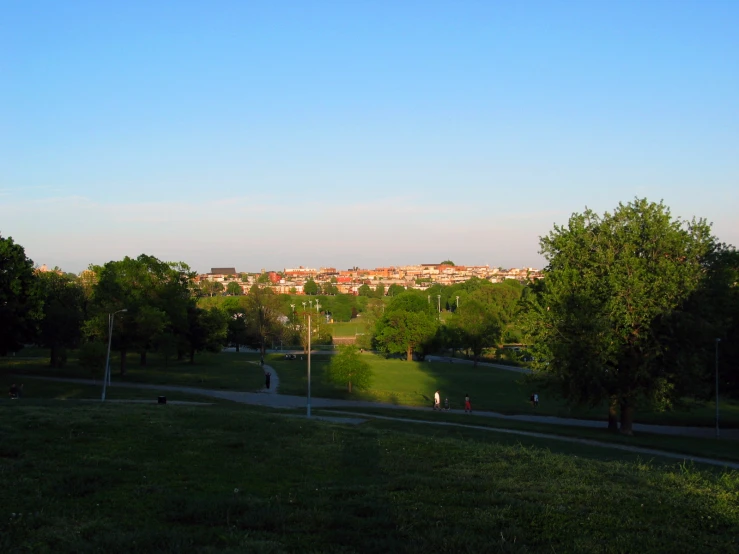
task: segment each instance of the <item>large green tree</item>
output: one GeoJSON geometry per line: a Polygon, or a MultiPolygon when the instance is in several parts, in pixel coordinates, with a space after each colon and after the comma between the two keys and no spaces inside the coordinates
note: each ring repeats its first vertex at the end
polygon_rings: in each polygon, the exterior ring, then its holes
{"type": "Polygon", "coordinates": [[[389,353],[405,353],[407,361],[412,361],[414,351],[422,351],[425,344],[434,339],[438,325],[438,319],[431,308],[426,298],[414,292],[406,292],[396,297],[389,303],[384,312],[375,325],[374,336],[374,341],[378,348],[389,353]]]}
{"type": "Polygon", "coordinates": [[[186,337],[189,351],[190,363],[195,363],[195,353],[203,351],[220,352],[227,340],[228,326],[228,315],[222,310],[216,307],[212,307],[208,309],[202,309],[195,306],[190,306],[187,311],[188,327],[186,337]]]}
{"type": "Polygon", "coordinates": [[[474,365],[476,366],[484,349],[496,346],[500,341],[503,333],[504,325],[499,309],[495,304],[485,302],[478,299],[473,296],[457,310],[452,326],[457,330],[456,336],[460,341],[460,345],[471,350],[473,355],[474,365]]]}
{"type": "Polygon", "coordinates": [[[23,247],[15,243],[11,237],[6,238],[0,237],[0,356],[20,350],[25,342],[32,340],[34,336],[36,323],[41,316],[40,311],[41,304],[35,288],[36,278],[34,272],[32,260],[26,257],[23,247]]]}
{"type": "Polygon", "coordinates": [[[226,294],[233,296],[238,296],[243,294],[242,289],[238,282],[234,281],[230,281],[226,287],[226,294]]]}
{"type": "Polygon", "coordinates": [[[122,260],[109,262],[102,266],[95,266],[91,268],[97,275],[97,282],[94,287],[92,300],[93,318],[87,327],[89,334],[106,341],[108,330],[108,314],[125,308],[127,312],[116,317],[113,338],[114,347],[121,353],[121,373],[125,374],[127,352],[134,351],[140,353],[141,365],[145,365],[147,352],[156,348],[159,343],[169,343],[176,339],[185,350],[192,321],[189,311],[194,305],[189,283],[194,274],[186,264],[163,262],[152,256],[143,254],[136,258],[126,257],[122,260]]]}
{"type": "Polygon", "coordinates": [[[38,341],[44,346],[50,349],[50,366],[59,367],[63,366],[66,360],[66,350],[78,346],[82,336],[82,329],[86,314],[86,298],[84,289],[76,278],[53,271],[38,273],[39,296],[42,302],[42,318],[39,323],[39,332],[38,341]]]}
{"type": "Polygon", "coordinates": [[[262,287],[258,284],[254,284],[250,289],[245,301],[245,310],[247,326],[247,344],[259,349],[263,357],[264,356],[268,342],[279,337],[286,327],[279,320],[282,312],[279,299],[270,287],[262,287]]]}
{"type": "Polygon", "coordinates": [[[620,204],[615,211],[601,216],[590,210],[572,215],[567,225],[557,226],[541,240],[541,252],[548,261],[543,281],[534,286],[536,294],[527,296],[527,329],[532,338],[536,369],[556,384],[564,396],[572,402],[597,405],[604,401],[609,403],[609,427],[613,428],[619,415],[622,433],[631,434],[635,408],[642,402],[666,402],[684,393],[677,385],[685,383],[679,343],[669,339],[670,323],[687,319],[688,300],[700,287],[706,271],[706,264],[717,244],[704,220],[685,221],[672,217],[667,206],[637,199],[627,204],[620,204]]]}
{"type": "Polygon", "coordinates": [[[353,345],[340,346],[338,353],[332,357],[327,370],[327,375],[329,380],[334,383],[347,386],[350,394],[353,387],[359,389],[367,389],[371,385],[372,377],[371,365],[362,358],[357,347],[353,345]]]}
{"type": "Polygon", "coordinates": [[[303,290],[304,294],[309,295],[315,295],[319,293],[319,287],[317,283],[310,277],[303,285],[303,290]]]}

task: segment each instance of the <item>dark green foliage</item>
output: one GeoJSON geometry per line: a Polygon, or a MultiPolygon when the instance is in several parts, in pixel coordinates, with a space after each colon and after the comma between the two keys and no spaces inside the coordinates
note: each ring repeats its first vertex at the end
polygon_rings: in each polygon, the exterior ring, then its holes
{"type": "Polygon", "coordinates": [[[596,404],[608,399],[611,403],[611,427],[615,426],[615,409],[620,408],[622,432],[630,433],[635,405],[646,399],[666,405],[682,397],[696,380],[688,375],[697,360],[694,346],[684,340],[677,340],[676,328],[690,321],[696,314],[690,308],[690,297],[700,290],[716,243],[705,221],[684,222],[672,218],[667,207],[638,199],[628,204],[620,204],[614,213],[599,216],[591,211],[573,215],[567,226],[557,227],[541,240],[542,252],[549,262],[543,282],[534,285],[527,301],[528,330],[534,341],[533,355],[540,370],[558,384],[559,391],[573,402],[596,404]]]}
{"type": "Polygon", "coordinates": [[[63,366],[66,360],[66,349],[77,347],[81,339],[83,323],[86,316],[87,302],[83,288],[76,279],[53,271],[39,273],[37,283],[42,304],[42,318],[39,324],[38,342],[51,350],[50,366],[59,367],[63,366]]]}
{"type": "MultiPolygon", "coordinates": [[[[108,340],[108,314],[124,309],[128,311],[116,315],[113,333],[113,348],[121,352],[121,373],[125,374],[125,352],[132,351],[140,353],[140,363],[145,366],[147,352],[157,349],[161,345],[170,350],[172,343],[177,342],[180,350],[188,350],[193,354],[192,344],[187,343],[188,338],[198,336],[193,327],[195,316],[195,302],[190,290],[190,280],[194,275],[186,264],[163,262],[152,256],[143,254],[135,259],[127,257],[120,261],[111,261],[102,266],[91,267],[97,276],[97,282],[93,288],[91,307],[92,316],[86,327],[88,336],[100,340],[108,340]]],[[[203,340],[197,339],[199,345],[203,340]]]]}
{"type": "Polygon", "coordinates": [[[309,295],[317,295],[319,292],[319,286],[311,277],[303,284],[303,290],[304,294],[309,295]]]}
{"type": "Polygon", "coordinates": [[[28,259],[22,246],[15,243],[11,237],[4,238],[0,234],[0,356],[20,350],[25,342],[29,342],[34,338],[36,322],[41,318],[40,309],[41,303],[36,291],[36,277],[34,273],[32,260],[28,259]]]}
{"type": "Polygon", "coordinates": [[[412,361],[414,352],[423,352],[425,345],[433,340],[439,324],[437,317],[427,301],[422,295],[412,292],[407,292],[393,298],[375,325],[374,334],[374,341],[380,350],[390,353],[405,353],[408,361],[412,361]]]}

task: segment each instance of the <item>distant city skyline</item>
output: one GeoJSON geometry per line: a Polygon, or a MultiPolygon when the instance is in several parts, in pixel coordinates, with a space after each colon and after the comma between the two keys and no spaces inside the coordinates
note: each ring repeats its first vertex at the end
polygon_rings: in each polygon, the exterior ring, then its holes
{"type": "Polygon", "coordinates": [[[77,273],[90,265],[146,253],[168,261],[183,261],[199,272],[224,264],[251,272],[294,265],[374,266],[437,262],[449,258],[460,264],[543,268],[538,239],[588,206],[600,214],[636,197],[665,202],[675,216],[707,218],[720,241],[739,245],[739,142],[738,1],[519,2],[343,2],[217,3],[131,0],[127,2],[12,2],[4,6],[0,30],[0,224],[0,236],[12,236],[35,262],[77,273]]]}

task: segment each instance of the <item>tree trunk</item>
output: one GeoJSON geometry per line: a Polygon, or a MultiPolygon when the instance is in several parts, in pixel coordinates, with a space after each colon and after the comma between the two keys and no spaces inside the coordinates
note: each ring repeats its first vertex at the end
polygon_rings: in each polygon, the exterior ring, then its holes
{"type": "Polygon", "coordinates": [[[122,349],[120,355],[120,375],[125,377],[127,368],[126,367],[127,351],[126,349],[122,349]]]}
{"type": "Polygon", "coordinates": [[[618,402],[617,397],[613,396],[609,398],[608,417],[608,430],[614,432],[618,432],[618,402]]]}
{"type": "Polygon", "coordinates": [[[413,361],[413,350],[412,346],[408,346],[407,349],[407,361],[413,361]]]}
{"type": "Polygon", "coordinates": [[[240,345],[237,341],[236,347],[236,351],[237,353],[240,352],[240,345]]]}
{"type": "Polygon", "coordinates": [[[634,407],[627,401],[621,401],[621,416],[620,433],[629,436],[633,435],[633,423],[634,407]]]}
{"type": "Polygon", "coordinates": [[[59,361],[58,363],[59,353],[59,349],[57,345],[52,343],[51,347],[50,358],[50,367],[55,368],[59,367],[59,361]]]}
{"type": "Polygon", "coordinates": [[[351,395],[352,389],[352,384],[350,380],[348,383],[348,391],[351,395]]]}
{"type": "Polygon", "coordinates": [[[144,350],[140,353],[140,366],[142,366],[142,367],[147,365],[147,352],[148,351],[144,350]]]}
{"type": "Polygon", "coordinates": [[[473,367],[477,367],[479,358],[479,356],[478,352],[473,351],[473,367]]]}

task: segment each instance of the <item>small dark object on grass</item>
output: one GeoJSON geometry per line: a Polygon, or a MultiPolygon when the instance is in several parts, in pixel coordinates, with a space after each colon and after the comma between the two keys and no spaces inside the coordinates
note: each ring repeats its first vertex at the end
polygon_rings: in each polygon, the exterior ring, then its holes
{"type": "Polygon", "coordinates": [[[166,404],[167,402],[166,396],[159,396],[158,399],[158,404],[166,404]]]}

